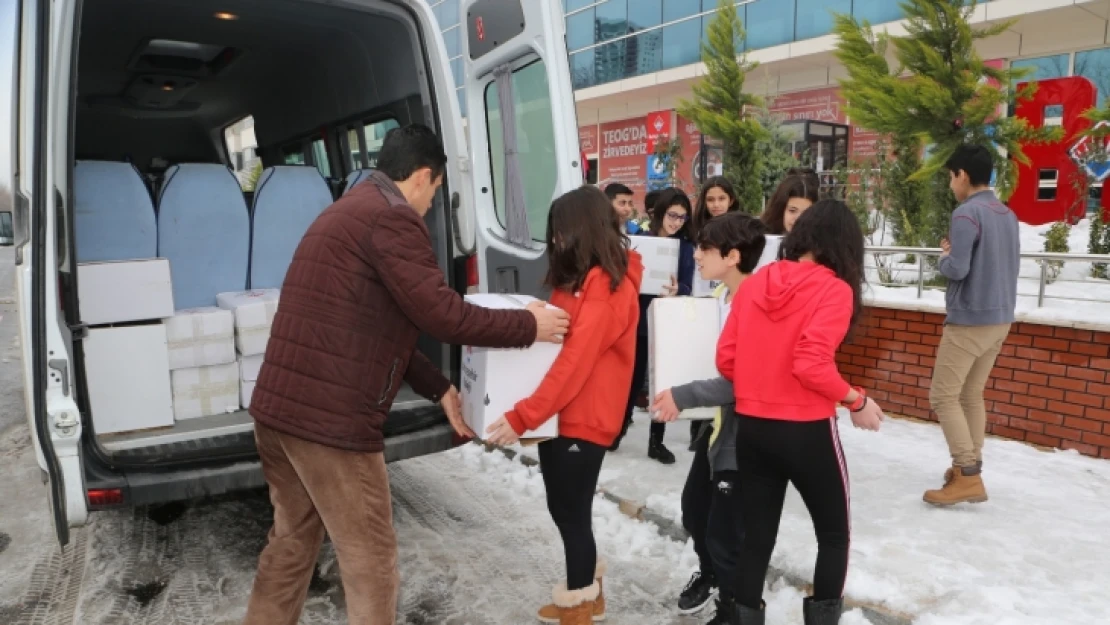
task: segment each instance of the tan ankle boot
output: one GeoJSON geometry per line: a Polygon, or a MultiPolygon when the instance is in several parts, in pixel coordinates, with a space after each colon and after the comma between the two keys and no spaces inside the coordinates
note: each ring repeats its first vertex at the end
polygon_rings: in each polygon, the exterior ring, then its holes
{"type": "Polygon", "coordinates": [[[988,496],[980,474],[965,475],[963,471],[956,469],[950,469],[946,474],[947,481],[942,489],[926,491],[923,497],[924,501],[933,505],[942,506],[948,506],[960,503],[981,503],[988,500],[988,496]]]}
{"type": "Polygon", "coordinates": [[[592,625],[595,605],[600,592],[600,585],[596,580],[592,585],[585,588],[574,590],[567,590],[564,584],[557,585],[553,592],[553,601],[559,612],[558,625],[592,625]]]}
{"type": "MultiPolygon", "coordinates": [[[[598,598],[594,601],[592,617],[592,622],[603,622],[606,618],[606,604],[604,594],[604,589],[603,578],[607,569],[607,563],[603,560],[599,560],[595,569],[595,578],[598,588],[598,598]]],[[[543,623],[554,624],[558,624],[560,617],[560,611],[558,606],[554,604],[549,604],[540,608],[537,615],[539,621],[543,623]]]]}

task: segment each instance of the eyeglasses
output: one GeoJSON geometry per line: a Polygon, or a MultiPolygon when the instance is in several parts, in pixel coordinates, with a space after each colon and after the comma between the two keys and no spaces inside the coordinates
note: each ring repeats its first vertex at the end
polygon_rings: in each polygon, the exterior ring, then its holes
{"type": "Polygon", "coordinates": [[[688,215],[684,213],[666,212],[666,218],[677,221],[683,222],[687,221],[688,215]]]}

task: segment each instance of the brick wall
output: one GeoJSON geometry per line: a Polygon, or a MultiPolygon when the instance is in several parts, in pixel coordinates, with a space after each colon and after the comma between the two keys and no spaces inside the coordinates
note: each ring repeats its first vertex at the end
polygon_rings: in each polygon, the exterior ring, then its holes
{"type": "MultiPolygon", "coordinates": [[[[988,433],[1050,447],[1076,450],[1090,456],[1110,458],[1110,333],[1027,323],[1015,323],[997,362],[985,392],[988,414],[988,433]]],[[[936,421],[928,403],[930,381],[944,321],[943,314],[870,307],[851,341],[842,346],[837,360],[841,371],[852,384],[862,386],[890,413],[936,421]]]]}

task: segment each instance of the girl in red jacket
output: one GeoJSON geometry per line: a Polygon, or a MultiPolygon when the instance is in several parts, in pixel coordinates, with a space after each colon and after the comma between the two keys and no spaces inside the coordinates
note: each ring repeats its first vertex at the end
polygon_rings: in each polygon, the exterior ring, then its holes
{"type": "Polygon", "coordinates": [[[592,187],[584,187],[561,196],[552,205],[548,218],[547,251],[550,265],[546,283],[553,291],[550,303],[570,314],[571,324],[561,352],[536,391],[488,429],[488,442],[503,445],[515,443],[523,432],[537,428],[558,413],[559,437],[539,444],[540,465],[546,490],[548,509],[564,543],[567,579],[553,590],[554,603],[540,609],[539,620],[564,625],[587,625],[606,616],[600,581],[604,567],[598,560],[592,528],[592,507],[601,465],[607,450],[621,431],[627,392],[632,379],[639,311],[638,296],[643,269],[639,254],[632,251],[606,196],[592,187]]]}
{"type": "Polygon", "coordinates": [[[864,280],[864,240],[857,218],[843,202],[824,199],[803,213],[782,244],[784,259],[757,272],[740,286],[718,346],[717,363],[722,376],[733,381],[738,419],[737,448],[740,490],[746,534],[739,569],[733,625],[763,625],[762,588],[776,538],[788,483],[793,484],[805,502],[815,528],[818,546],[812,597],[804,600],[805,625],[833,625],[839,621],[848,562],[850,525],[849,480],[837,428],[836,404],[849,408],[854,426],[878,431],[883,417],[881,408],[860,389],[851,387],[839,374],[835,360],[836,351],[861,312],[861,293],[864,280]]]}

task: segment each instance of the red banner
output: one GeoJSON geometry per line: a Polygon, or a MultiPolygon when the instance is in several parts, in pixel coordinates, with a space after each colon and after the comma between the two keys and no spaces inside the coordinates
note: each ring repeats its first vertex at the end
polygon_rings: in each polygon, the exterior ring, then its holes
{"type": "Polygon", "coordinates": [[[592,155],[598,152],[598,127],[595,125],[583,126],[578,129],[579,133],[580,151],[588,155],[592,155]]]}
{"type": "Polygon", "coordinates": [[[838,123],[846,123],[844,108],[839,88],[835,87],[828,87],[814,90],[785,94],[774,97],[770,102],[769,110],[783,122],[810,120],[838,123]]]}
{"type": "Polygon", "coordinates": [[[654,154],[658,141],[667,139],[671,134],[671,123],[672,111],[668,110],[649,113],[646,118],[645,126],[647,133],[647,148],[649,154],[654,154]]]}
{"type": "Polygon", "coordinates": [[[650,153],[648,149],[648,137],[644,117],[604,123],[600,127],[600,141],[598,182],[602,189],[609,183],[618,182],[626,185],[634,191],[637,203],[641,203],[645,191],[647,158],[650,153]]]}

